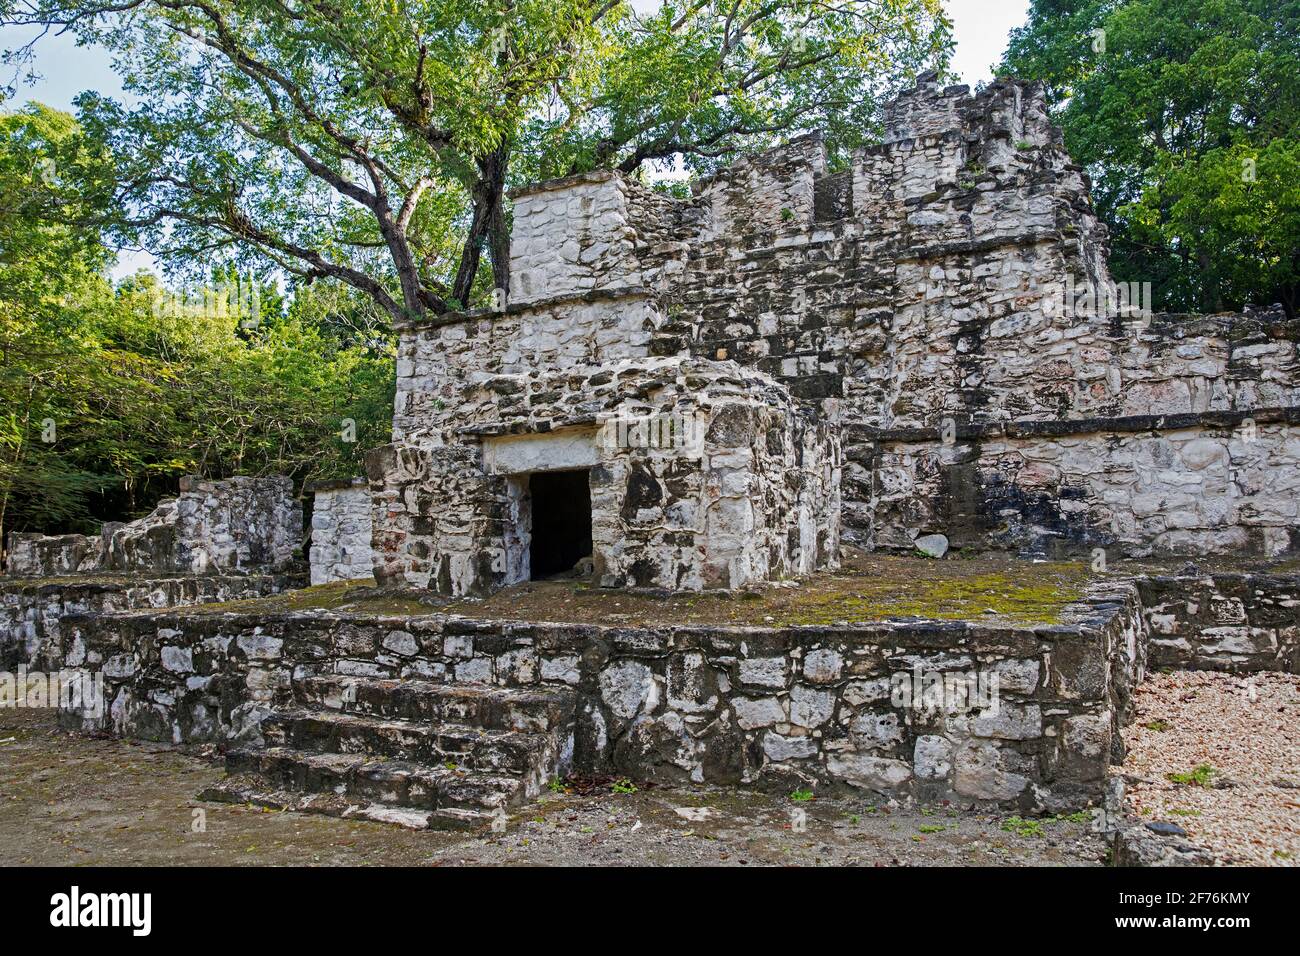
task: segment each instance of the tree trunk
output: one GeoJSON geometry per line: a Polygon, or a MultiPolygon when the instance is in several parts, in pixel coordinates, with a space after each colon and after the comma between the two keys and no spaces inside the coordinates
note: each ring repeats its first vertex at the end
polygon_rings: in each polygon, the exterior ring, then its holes
{"type": "Polygon", "coordinates": [[[452,291],[452,297],[460,302],[461,308],[468,308],[473,286],[479,267],[484,242],[488,241],[493,262],[493,273],[495,286],[508,291],[509,239],[503,207],[504,191],[509,154],[509,144],[503,141],[495,151],[476,159],[481,174],[472,191],[473,201],[472,219],[452,291]]]}

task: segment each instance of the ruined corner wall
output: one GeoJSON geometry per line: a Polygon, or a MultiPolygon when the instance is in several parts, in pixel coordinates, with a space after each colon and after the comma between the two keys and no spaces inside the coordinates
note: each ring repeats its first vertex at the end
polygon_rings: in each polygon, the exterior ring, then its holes
{"type": "Polygon", "coordinates": [[[302,513],[288,477],[236,478],[212,482],[189,477],[181,479],[179,498],[162,501],[152,514],[129,523],[106,523],[98,536],[76,535],[48,536],[18,533],[10,534],[6,566],[9,575],[33,577],[104,573],[216,573],[284,570],[293,562],[301,545],[302,513]]]}
{"type": "Polygon", "coordinates": [[[316,482],[306,489],[312,496],[311,532],[309,553],[310,565],[310,584],[317,585],[342,580],[367,579],[373,574],[372,536],[373,532],[371,495],[368,482],[364,477],[345,480],[316,482]]]}

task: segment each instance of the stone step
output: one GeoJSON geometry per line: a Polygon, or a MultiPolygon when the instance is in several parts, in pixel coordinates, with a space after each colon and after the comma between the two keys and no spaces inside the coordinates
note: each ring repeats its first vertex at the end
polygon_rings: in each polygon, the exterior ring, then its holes
{"type": "Polygon", "coordinates": [[[464,810],[490,815],[493,811],[520,803],[526,796],[525,780],[521,777],[427,766],[405,761],[377,760],[364,755],[304,751],[281,747],[261,749],[236,749],[226,752],[226,767],[230,779],[261,793],[283,792],[337,796],[349,804],[426,811],[464,810]]]}
{"type": "Polygon", "coordinates": [[[571,718],[575,705],[573,692],[562,689],[527,690],[480,684],[439,684],[426,681],[381,679],[328,675],[300,679],[294,682],[295,697],[304,706],[384,718],[417,721],[432,724],[454,723],[482,728],[537,733],[563,728],[571,718]]]}
{"type": "Polygon", "coordinates": [[[456,724],[434,724],[392,719],[332,710],[295,710],[276,714],[262,722],[262,733],[268,745],[305,751],[370,756],[439,766],[454,765],[456,769],[513,774],[526,774],[549,758],[553,738],[548,734],[530,734],[512,730],[482,729],[456,724]]]}
{"type": "Polygon", "coordinates": [[[477,829],[490,826],[495,813],[469,809],[453,808],[426,810],[390,806],[378,803],[362,803],[334,793],[308,793],[272,788],[258,775],[237,774],[229,776],[199,794],[199,799],[214,802],[249,805],[269,809],[323,814],[342,818],[363,819],[415,829],[477,829]]]}

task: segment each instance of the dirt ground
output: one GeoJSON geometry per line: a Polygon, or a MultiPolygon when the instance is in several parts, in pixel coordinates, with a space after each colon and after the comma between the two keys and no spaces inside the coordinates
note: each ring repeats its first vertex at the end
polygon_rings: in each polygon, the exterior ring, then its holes
{"type": "Polygon", "coordinates": [[[624,794],[606,783],[587,793],[550,794],[510,819],[505,834],[416,832],[389,825],[197,802],[194,795],[223,775],[218,762],[162,746],[59,732],[51,712],[0,710],[0,865],[751,865],[1101,865],[1107,849],[1084,820],[1020,822],[1007,817],[937,808],[918,811],[861,799],[795,801],[786,796],[714,789],[641,788],[624,794]],[[792,822],[792,810],[807,813],[802,831],[792,822]]]}
{"type": "Polygon", "coordinates": [[[1130,750],[1124,765],[1111,771],[1127,779],[1130,805],[1143,820],[1171,823],[1186,831],[1189,841],[1210,851],[1220,864],[1300,866],[1300,674],[1237,675],[1199,671],[1149,675],[1135,694],[1136,722],[1125,733],[1130,750]]]}

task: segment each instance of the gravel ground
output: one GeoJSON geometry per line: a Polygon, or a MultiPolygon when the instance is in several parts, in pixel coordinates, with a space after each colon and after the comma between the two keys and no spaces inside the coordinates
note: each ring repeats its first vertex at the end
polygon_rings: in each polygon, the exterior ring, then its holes
{"type": "Polygon", "coordinates": [[[1007,817],[938,808],[923,812],[862,799],[819,799],[795,804],[787,796],[719,789],[638,788],[635,793],[614,793],[608,783],[585,793],[549,794],[511,819],[504,834],[418,832],[384,824],[198,802],[193,796],[223,775],[219,765],[198,755],[156,745],[58,732],[51,713],[0,710],[0,865],[730,865],[996,865],[1097,866],[1104,860],[1107,848],[1086,822],[1066,820],[1007,823],[1007,817]],[[791,809],[807,812],[803,830],[792,827],[791,809]],[[194,828],[196,809],[202,811],[203,829],[194,828]]]}
{"type": "Polygon", "coordinates": [[[1114,771],[1127,777],[1129,804],[1143,819],[1167,821],[1183,827],[1193,842],[1208,849],[1222,865],[1296,865],[1300,859],[1300,675],[1266,674],[1237,676],[1210,672],[1152,673],[1136,693],[1136,723],[1125,732],[1130,750],[1123,767],[1114,771]],[[1188,775],[1182,783],[1169,776],[1188,775]]]}

